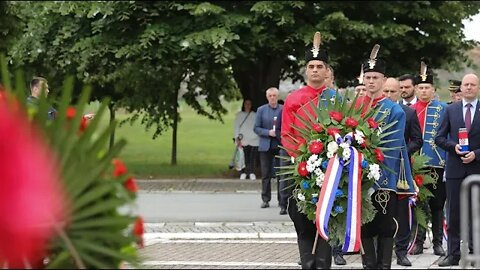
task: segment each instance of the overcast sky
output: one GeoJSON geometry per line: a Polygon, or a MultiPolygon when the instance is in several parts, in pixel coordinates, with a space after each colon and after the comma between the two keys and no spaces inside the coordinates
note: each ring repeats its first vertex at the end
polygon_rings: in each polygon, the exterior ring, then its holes
{"type": "Polygon", "coordinates": [[[480,41],[480,13],[472,17],[472,21],[464,20],[465,29],[464,30],[465,35],[467,40],[473,39],[477,41],[480,41]]]}

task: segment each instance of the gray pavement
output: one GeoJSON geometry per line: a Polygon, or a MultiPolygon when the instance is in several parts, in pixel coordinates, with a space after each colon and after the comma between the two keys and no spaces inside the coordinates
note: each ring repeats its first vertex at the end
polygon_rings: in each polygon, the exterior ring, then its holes
{"type": "MultiPolygon", "coordinates": [[[[296,236],[293,224],[287,216],[278,215],[279,208],[275,206],[269,210],[274,210],[275,219],[267,220],[247,218],[243,220],[213,219],[191,219],[187,217],[175,220],[171,216],[159,214],[156,218],[149,219],[145,225],[145,247],[139,251],[142,261],[141,267],[153,269],[301,269],[297,262],[299,257],[296,242],[296,236]]],[[[138,180],[141,191],[138,198],[146,198],[145,195],[166,198],[153,200],[170,200],[169,206],[172,212],[182,212],[174,205],[175,200],[195,200],[203,196],[217,197],[228,196],[234,198],[237,194],[260,196],[260,180],[214,179],[203,179],[181,180],[169,179],[171,180],[138,180]]],[[[434,255],[430,243],[427,238],[426,247],[422,255],[409,256],[414,268],[438,268],[437,263],[439,257],[434,255]]],[[[347,265],[341,266],[331,265],[335,269],[362,269],[360,255],[346,255],[347,265]]],[[[247,211],[260,212],[267,209],[259,209],[259,199],[251,199],[255,202],[246,202],[252,209],[247,211]]],[[[233,207],[234,203],[227,203],[227,208],[216,209],[220,216],[233,207]]],[[[149,203],[148,199],[139,204],[140,212],[154,210],[146,206],[140,206],[149,203]]],[[[397,269],[409,268],[396,265],[395,255],[392,261],[392,268],[397,269]]],[[[215,210],[216,205],[212,205],[208,210],[194,209],[198,212],[206,212],[215,210]]],[[[272,201],[276,200],[273,194],[272,201]]],[[[272,190],[277,189],[272,185],[272,190]]]]}

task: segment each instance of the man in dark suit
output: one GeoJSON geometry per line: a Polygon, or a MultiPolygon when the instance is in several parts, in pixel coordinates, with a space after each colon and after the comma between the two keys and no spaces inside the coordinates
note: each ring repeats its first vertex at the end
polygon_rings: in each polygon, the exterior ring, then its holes
{"type": "MultiPolygon", "coordinates": [[[[399,194],[397,202],[397,211],[395,216],[398,223],[398,229],[395,238],[395,251],[397,259],[397,264],[403,266],[410,266],[412,265],[410,261],[407,257],[407,249],[410,237],[410,231],[408,223],[408,210],[409,212],[408,196],[399,194]]],[[[410,156],[421,148],[423,141],[419,122],[415,110],[401,103],[399,103],[406,115],[406,121],[404,137],[407,144],[408,155],[410,156]]],[[[399,102],[400,94],[401,94],[399,81],[394,78],[388,78],[383,86],[384,95],[395,102],[399,102]]]]}
{"type": "Polygon", "coordinates": [[[446,167],[446,180],[448,223],[448,251],[447,255],[438,265],[441,267],[450,266],[459,264],[460,256],[460,189],[463,180],[468,176],[474,174],[480,174],[480,105],[478,101],[479,85],[479,78],[474,74],[467,74],[462,78],[461,90],[463,98],[461,102],[457,102],[450,104],[447,108],[438,130],[435,140],[436,145],[447,151],[448,155],[446,167]],[[460,128],[466,128],[468,132],[469,144],[469,151],[461,151],[458,139],[458,132],[460,128]]]}

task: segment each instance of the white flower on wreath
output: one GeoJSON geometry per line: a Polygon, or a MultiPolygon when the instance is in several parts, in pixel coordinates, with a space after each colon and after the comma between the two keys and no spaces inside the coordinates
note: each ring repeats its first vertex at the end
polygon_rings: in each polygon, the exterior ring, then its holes
{"type": "Polygon", "coordinates": [[[305,201],[305,197],[302,193],[298,193],[297,196],[297,198],[301,201],[305,201]]]}
{"type": "Polygon", "coordinates": [[[322,173],[318,175],[317,174],[316,181],[317,186],[322,187],[322,185],[324,181],[325,176],[323,172],[319,171],[322,173]]]}
{"type": "Polygon", "coordinates": [[[347,143],[344,142],[339,145],[342,149],[343,148],[342,154],[344,162],[345,161],[346,161],[350,159],[350,155],[351,153],[349,147],[351,146],[347,143]]]}
{"type": "Polygon", "coordinates": [[[360,145],[364,143],[364,137],[365,137],[363,132],[359,130],[355,130],[355,136],[354,136],[357,143],[358,144],[360,145]]]}
{"type": "Polygon", "coordinates": [[[380,176],[380,168],[378,164],[370,164],[369,167],[369,173],[367,175],[368,179],[372,179],[379,180],[380,176]]]}
{"type": "Polygon", "coordinates": [[[306,168],[309,173],[313,172],[319,165],[317,165],[318,157],[318,155],[314,155],[316,154],[312,155],[311,155],[307,161],[306,168]]]}
{"type": "Polygon", "coordinates": [[[317,167],[314,172],[316,176],[319,176],[324,174],[320,167],[317,167]]]}
{"type": "Polygon", "coordinates": [[[338,149],[338,144],[334,141],[332,141],[328,143],[327,148],[327,158],[332,158],[334,154],[335,153],[336,153],[338,149]]]}

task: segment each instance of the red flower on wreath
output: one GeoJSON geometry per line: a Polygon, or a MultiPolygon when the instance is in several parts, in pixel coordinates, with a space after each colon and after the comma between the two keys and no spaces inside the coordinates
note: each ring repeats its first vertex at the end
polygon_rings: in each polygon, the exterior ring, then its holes
{"type": "Polygon", "coordinates": [[[0,177],[1,181],[0,196],[0,230],[1,234],[0,247],[0,257],[3,265],[13,268],[23,268],[27,267],[26,261],[31,263],[32,268],[40,268],[41,263],[47,251],[50,240],[55,236],[54,224],[60,224],[64,221],[68,221],[66,201],[54,152],[43,139],[41,134],[29,121],[27,117],[14,100],[9,101],[0,99],[0,177]]]}
{"type": "Polygon", "coordinates": [[[348,117],[345,122],[345,124],[347,127],[356,128],[358,125],[358,121],[356,120],[352,117],[348,117]]]}
{"type": "Polygon", "coordinates": [[[313,154],[320,154],[322,152],[324,147],[322,142],[320,141],[312,141],[309,145],[308,150],[313,154]]]}
{"type": "Polygon", "coordinates": [[[423,186],[423,183],[424,179],[422,175],[415,175],[414,179],[416,184],[417,184],[418,188],[419,187],[423,186]]]}
{"type": "Polygon", "coordinates": [[[316,123],[312,125],[312,128],[314,131],[319,133],[323,131],[323,128],[320,124],[316,123]]]}
{"type": "Polygon", "coordinates": [[[327,128],[327,134],[333,137],[334,137],[336,132],[336,134],[340,134],[340,130],[337,128],[329,127],[331,128],[327,128]]]}
{"type": "Polygon", "coordinates": [[[332,119],[338,122],[342,122],[341,121],[343,118],[343,114],[340,112],[335,111],[331,111],[330,113],[329,111],[329,115],[331,118],[332,119]]]}
{"type": "Polygon", "coordinates": [[[299,163],[298,168],[297,170],[300,176],[305,177],[309,174],[309,173],[306,168],[307,163],[304,161],[303,161],[299,163]]]}
{"type": "Polygon", "coordinates": [[[115,168],[114,169],[113,175],[116,177],[120,176],[128,172],[127,168],[126,167],[123,162],[119,159],[113,159],[113,161],[112,162],[115,168]]]}
{"type": "Polygon", "coordinates": [[[133,233],[138,239],[137,243],[141,249],[142,248],[144,247],[144,241],[143,237],[144,233],[144,221],[142,217],[140,215],[135,221],[133,229],[133,233]]]}
{"type": "Polygon", "coordinates": [[[74,107],[70,106],[67,109],[66,113],[66,117],[68,120],[72,120],[75,116],[76,112],[76,109],[74,107]]]}
{"type": "Polygon", "coordinates": [[[378,128],[378,124],[373,118],[369,118],[368,117],[367,122],[370,128],[376,129],[378,128]]]}
{"type": "Polygon", "coordinates": [[[129,191],[134,193],[138,191],[138,187],[136,182],[134,178],[133,177],[129,177],[123,184],[125,188],[129,191]]]}
{"type": "Polygon", "coordinates": [[[384,155],[380,149],[376,148],[375,147],[374,151],[376,159],[380,162],[383,162],[384,160],[384,155]]]}

